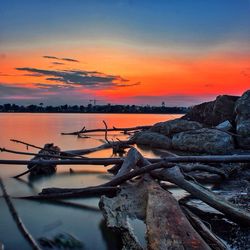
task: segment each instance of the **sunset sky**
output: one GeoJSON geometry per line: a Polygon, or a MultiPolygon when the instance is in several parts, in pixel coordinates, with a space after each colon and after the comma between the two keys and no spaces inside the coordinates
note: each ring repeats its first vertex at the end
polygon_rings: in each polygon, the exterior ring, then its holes
{"type": "Polygon", "coordinates": [[[0,6],[0,103],[33,104],[38,104],[42,102],[46,105],[77,104],[88,104],[89,100],[96,99],[98,104],[121,104],[160,105],[164,101],[167,106],[188,106],[212,99],[219,94],[228,94],[239,95],[250,87],[250,0],[160,0],[156,1],[138,0],[83,0],[2,0],[0,6]]]}

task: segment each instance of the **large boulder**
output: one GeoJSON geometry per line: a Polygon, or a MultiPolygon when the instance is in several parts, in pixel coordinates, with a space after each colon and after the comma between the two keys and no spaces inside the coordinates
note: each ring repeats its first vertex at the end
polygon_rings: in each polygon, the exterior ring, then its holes
{"type": "Polygon", "coordinates": [[[224,95],[220,95],[214,101],[202,103],[203,104],[196,105],[190,109],[186,115],[181,118],[183,119],[200,122],[211,126],[215,126],[227,120],[231,122],[232,123],[235,119],[235,111],[234,113],[235,104],[239,97],[237,96],[224,95]]]}
{"type": "Polygon", "coordinates": [[[235,107],[236,117],[236,131],[239,136],[238,138],[237,136],[237,141],[239,146],[244,149],[250,149],[250,90],[248,90],[240,97],[236,103],[235,107]]]}
{"type": "Polygon", "coordinates": [[[166,136],[155,132],[147,131],[143,131],[135,134],[136,135],[132,138],[136,144],[141,145],[146,145],[154,148],[158,148],[167,149],[171,148],[171,139],[166,136]]]}
{"type": "Polygon", "coordinates": [[[185,131],[194,130],[199,129],[203,127],[200,123],[181,119],[175,119],[173,120],[162,122],[157,123],[150,128],[150,131],[159,133],[168,136],[177,133],[185,131]]]}
{"type": "Polygon", "coordinates": [[[234,149],[234,142],[232,136],[227,133],[215,129],[203,128],[204,129],[193,130],[179,133],[174,135],[172,139],[172,145],[174,149],[185,151],[204,153],[213,154],[224,154],[229,152],[234,149]]]}

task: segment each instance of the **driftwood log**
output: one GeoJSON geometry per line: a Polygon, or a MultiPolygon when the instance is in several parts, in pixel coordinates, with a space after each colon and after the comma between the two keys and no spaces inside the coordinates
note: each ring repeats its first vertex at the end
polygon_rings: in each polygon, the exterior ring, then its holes
{"type": "Polygon", "coordinates": [[[250,213],[245,210],[239,208],[223,199],[223,198],[216,195],[208,189],[205,188],[197,183],[192,182],[186,180],[181,172],[179,167],[175,166],[175,167],[167,169],[162,170],[161,174],[160,179],[169,181],[175,184],[179,187],[185,190],[191,194],[195,197],[201,200],[224,214],[233,221],[242,225],[250,226],[250,213]]]}
{"type": "MultiPolygon", "coordinates": [[[[116,164],[112,171],[115,175],[112,180],[98,186],[81,188],[45,188],[38,196],[21,197],[25,198],[39,200],[52,200],[65,199],[74,197],[95,196],[106,195],[101,198],[100,205],[109,226],[119,231],[122,235],[123,243],[130,249],[143,249],[143,245],[135,234],[131,231],[129,221],[135,219],[143,220],[146,224],[146,236],[148,249],[224,249],[222,244],[211,232],[207,232],[207,239],[204,235],[208,229],[203,225],[201,221],[190,213],[186,212],[196,229],[194,230],[179,206],[178,202],[172,197],[170,193],[161,187],[155,180],[164,181],[168,181],[174,184],[190,193],[196,198],[201,200],[221,212],[227,217],[233,221],[245,226],[250,226],[250,215],[247,211],[243,210],[224,200],[199,184],[195,182],[187,180],[191,172],[197,170],[211,174],[215,174],[223,178],[228,178],[228,173],[223,169],[216,168],[205,164],[209,163],[242,162],[250,162],[250,155],[198,156],[176,156],[166,157],[162,159],[146,159],[132,146],[127,154],[127,158],[112,158],[80,159],[70,160],[62,159],[57,161],[53,160],[49,161],[54,163],[76,165],[89,164],[112,165],[116,164]],[[200,231],[201,237],[196,231],[200,231]]],[[[45,160],[42,164],[47,164],[45,160]]]]}
{"type": "Polygon", "coordinates": [[[209,230],[205,224],[201,221],[199,217],[192,213],[187,207],[183,206],[181,206],[182,209],[189,220],[191,224],[195,229],[207,243],[211,248],[211,249],[218,250],[226,250],[227,248],[223,242],[214,234],[209,230]]]}
{"type": "MultiPolygon", "coordinates": [[[[163,165],[170,163],[250,163],[250,155],[209,155],[207,156],[183,156],[173,157],[157,158],[153,158],[147,159],[152,163],[159,163],[163,165]]],[[[119,164],[123,162],[124,158],[82,158],[84,159],[66,160],[48,160],[32,161],[34,163],[46,165],[48,164],[65,165],[106,165],[104,166],[115,164],[119,164]]],[[[31,160],[4,160],[0,159],[0,164],[11,165],[26,165],[31,163],[31,160]]]]}
{"type": "Polygon", "coordinates": [[[90,133],[100,132],[104,132],[108,131],[109,132],[114,132],[118,131],[119,132],[123,132],[125,134],[131,131],[145,130],[150,128],[153,126],[140,126],[124,128],[118,128],[113,126],[113,128],[101,129],[91,129],[87,130],[84,126],[81,130],[73,132],[63,132],[60,134],[65,135],[76,135],[90,133]]]}

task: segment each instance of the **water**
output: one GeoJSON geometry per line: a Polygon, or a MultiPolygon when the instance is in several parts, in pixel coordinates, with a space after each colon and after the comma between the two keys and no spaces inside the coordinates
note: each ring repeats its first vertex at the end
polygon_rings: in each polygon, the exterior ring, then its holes
{"type": "MultiPolygon", "coordinates": [[[[96,133],[89,138],[85,139],[81,139],[74,136],[63,136],[59,133],[80,130],[84,125],[87,129],[104,127],[102,121],[105,120],[108,126],[125,127],[144,125],[150,125],[160,121],[164,121],[180,117],[179,115],[133,114],[27,114],[16,113],[12,114],[0,114],[0,147],[22,151],[26,151],[26,146],[10,142],[12,138],[28,142],[42,147],[46,143],[52,142],[63,150],[86,148],[94,147],[100,145],[103,138],[103,133],[96,133]]],[[[70,233],[83,242],[85,249],[117,249],[117,243],[114,237],[104,224],[101,212],[97,210],[99,198],[85,198],[71,201],[89,206],[91,209],[85,209],[71,206],[69,207],[59,204],[54,204],[42,202],[13,199],[13,202],[19,214],[27,228],[35,238],[44,237],[50,237],[59,233],[70,233]]],[[[0,174],[3,179],[9,194],[13,197],[17,197],[36,194],[46,187],[82,187],[104,183],[111,177],[105,173],[107,168],[100,166],[58,166],[56,175],[40,178],[36,180],[29,180],[28,176],[23,176],[20,181],[12,178],[11,177],[26,170],[26,166],[4,165],[0,165],[0,174]],[[69,167],[76,171],[74,174],[70,174],[69,167]]],[[[0,241],[5,245],[5,249],[29,249],[29,247],[23,239],[18,230],[10,214],[2,197],[0,199],[0,241]]],[[[30,156],[9,154],[5,152],[0,152],[0,159],[29,159],[30,156]]],[[[111,150],[104,150],[88,155],[90,157],[108,157],[112,156],[111,150]]],[[[119,133],[112,133],[108,135],[110,139],[124,139],[127,138],[119,133]]],[[[142,150],[143,155],[149,157],[157,157],[156,153],[149,150],[142,150]]],[[[28,152],[36,152],[36,150],[30,148],[28,152]]]]}

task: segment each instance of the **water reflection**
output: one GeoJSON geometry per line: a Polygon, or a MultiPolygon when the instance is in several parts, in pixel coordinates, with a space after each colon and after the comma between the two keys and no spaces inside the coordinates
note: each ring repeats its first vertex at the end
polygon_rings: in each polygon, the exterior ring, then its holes
{"type": "MultiPolygon", "coordinates": [[[[46,143],[53,143],[58,146],[63,150],[67,150],[85,148],[95,147],[101,144],[104,137],[104,133],[96,133],[89,138],[78,138],[75,136],[62,136],[60,132],[76,131],[84,126],[89,129],[103,127],[102,120],[105,120],[109,126],[124,127],[144,125],[149,125],[157,122],[180,117],[176,115],[139,115],[127,114],[123,115],[119,114],[16,114],[0,114],[0,122],[1,126],[0,135],[0,146],[6,148],[21,151],[26,151],[26,147],[9,141],[12,138],[32,143],[41,147],[46,143]]],[[[49,202],[33,201],[14,199],[14,203],[19,214],[27,228],[35,238],[48,237],[64,232],[69,233],[74,235],[84,243],[85,249],[121,249],[121,242],[118,236],[108,229],[103,221],[103,216],[98,210],[99,198],[87,198],[83,199],[71,200],[64,202],[49,202]]],[[[101,174],[107,171],[107,167],[87,165],[85,166],[57,166],[57,174],[35,178],[24,176],[20,180],[9,178],[26,170],[26,166],[4,165],[0,165],[0,174],[4,179],[5,184],[9,194],[15,197],[34,195],[40,192],[43,188],[52,187],[77,188],[91,186],[107,182],[110,177],[109,174],[101,174]]],[[[8,249],[29,249],[26,243],[22,238],[15,225],[2,198],[1,197],[0,202],[1,215],[0,216],[0,230],[1,240],[8,249]]],[[[3,151],[0,155],[1,159],[28,159],[31,157],[24,155],[11,155],[3,151]]],[[[112,156],[112,150],[108,149],[102,151],[93,153],[88,155],[90,157],[108,157],[112,156]]],[[[110,140],[118,138],[124,141],[128,136],[116,132],[108,134],[110,140]]],[[[148,149],[141,149],[143,155],[149,157],[156,157],[155,153],[148,149]]],[[[35,149],[29,148],[29,152],[36,152],[35,149]]]]}

